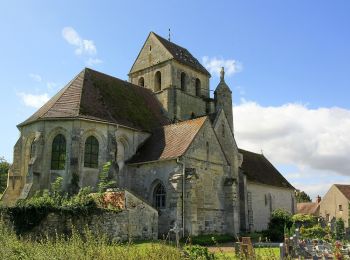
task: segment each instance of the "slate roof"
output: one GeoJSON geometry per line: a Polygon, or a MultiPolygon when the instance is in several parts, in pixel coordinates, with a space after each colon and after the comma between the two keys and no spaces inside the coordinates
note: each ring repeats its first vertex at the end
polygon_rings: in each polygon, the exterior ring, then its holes
{"type": "Polygon", "coordinates": [[[260,183],[272,186],[287,188],[294,189],[294,188],[283,176],[269,161],[267,158],[260,154],[255,153],[241,149],[238,150],[243,156],[243,162],[241,166],[241,169],[246,176],[248,181],[260,183]]]}
{"type": "Polygon", "coordinates": [[[183,64],[191,67],[209,76],[211,76],[209,72],[206,69],[187,49],[180,46],[166,39],[165,39],[158,35],[153,32],[152,32],[156,37],[169,52],[170,52],[174,59],[183,64]]]}
{"type": "Polygon", "coordinates": [[[146,162],[176,158],[183,155],[187,150],[190,145],[196,136],[198,132],[203,125],[207,118],[206,116],[198,118],[164,126],[154,129],[151,136],[145,143],[137,152],[133,158],[128,162],[129,164],[136,163],[142,163],[146,162]]]}
{"type": "Polygon", "coordinates": [[[20,127],[38,120],[63,119],[89,119],[118,124],[142,130],[151,131],[151,129],[170,123],[164,114],[162,106],[154,95],[150,90],[137,86],[123,80],[95,71],[91,69],[85,68],[70,82],[60,91],[29,118],[18,126],[20,127]]]}
{"type": "Polygon", "coordinates": [[[334,184],[345,197],[349,200],[350,200],[350,185],[336,184],[334,184]]]}
{"type": "Polygon", "coordinates": [[[319,209],[319,203],[315,202],[307,202],[303,203],[297,203],[297,213],[302,214],[316,215],[319,213],[317,213],[319,209]]]}

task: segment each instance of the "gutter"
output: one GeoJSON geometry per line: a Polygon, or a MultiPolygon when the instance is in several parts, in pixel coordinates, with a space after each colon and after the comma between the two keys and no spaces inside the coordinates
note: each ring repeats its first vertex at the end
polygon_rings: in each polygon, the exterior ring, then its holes
{"type": "Polygon", "coordinates": [[[185,197],[185,163],[181,161],[180,162],[179,156],[176,161],[177,161],[177,163],[182,165],[182,236],[184,239],[185,231],[185,205],[184,201],[185,197]]]}

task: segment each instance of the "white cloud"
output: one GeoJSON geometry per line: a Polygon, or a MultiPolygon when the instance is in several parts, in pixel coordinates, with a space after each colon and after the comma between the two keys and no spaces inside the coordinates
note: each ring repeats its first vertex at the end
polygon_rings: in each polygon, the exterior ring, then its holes
{"type": "Polygon", "coordinates": [[[17,94],[22,100],[26,106],[35,108],[39,108],[44,104],[50,99],[49,95],[46,93],[37,95],[33,94],[29,94],[22,92],[21,92],[17,94]]]}
{"type": "Polygon", "coordinates": [[[276,165],[295,165],[299,171],[294,173],[291,177],[300,176],[300,178],[293,178],[293,182],[303,187],[313,187],[312,191],[329,188],[332,183],[329,181],[336,181],[343,182],[347,180],[350,182],[350,162],[349,158],[350,150],[350,110],[343,109],[335,107],[327,108],[310,109],[306,106],[301,104],[286,104],[282,106],[270,107],[265,107],[253,102],[245,102],[233,108],[236,140],[241,148],[246,149],[260,153],[262,149],[265,155],[276,165]],[[323,182],[316,184],[318,179],[323,182]]]}
{"type": "Polygon", "coordinates": [[[77,55],[87,54],[88,55],[95,55],[97,52],[96,46],[92,40],[88,40],[81,38],[79,34],[71,27],[64,27],[62,31],[62,35],[65,40],[71,45],[72,45],[76,47],[75,52],[77,55]]]}
{"type": "Polygon", "coordinates": [[[103,61],[97,58],[92,58],[90,57],[86,62],[86,63],[88,66],[92,66],[97,65],[102,63],[103,61]]]}
{"type": "Polygon", "coordinates": [[[203,65],[207,68],[210,73],[218,77],[220,76],[221,67],[225,67],[225,76],[230,76],[239,72],[242,70],[242,64],[238,61],[232,59],[228,59],[226,60],[222,58],[219,58],[215,57],[209,58],[208,56],[204,56],[202,59],[203,65]]]}
{"type": "Polygon", "coordinates": [[[31,73],[29,75],[30,79],[31,77],[34,81],[38,82],[42,82],[42,77],[40,75],[31,73]]]}

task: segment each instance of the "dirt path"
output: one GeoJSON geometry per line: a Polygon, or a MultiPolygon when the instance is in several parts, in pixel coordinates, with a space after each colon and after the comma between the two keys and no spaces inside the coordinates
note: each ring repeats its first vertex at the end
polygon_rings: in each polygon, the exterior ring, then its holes
{"type": "Polygon", "coordinates": [[[226,243],[220,244],[217,246],[209,246],[208,248],[209,252],[215,253],[220,252],[229,253],[227,252],[233,253],[234,251],[234,243],[230,242],[232,243],[226,243]]]}

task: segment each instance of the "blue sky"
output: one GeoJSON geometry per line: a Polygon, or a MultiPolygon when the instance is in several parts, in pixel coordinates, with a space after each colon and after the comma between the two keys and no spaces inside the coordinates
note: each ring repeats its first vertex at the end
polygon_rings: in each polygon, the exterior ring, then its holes
{"type": "Polygon", "coordinates": [[[235,124],[237,142],[241,147],[264,153],[297,188],[305,189],[313,196],[324,193],[332,182],[349,182],[350,168],[347,158],[350,151],[350,100],[349,96],[350,78],[350,2],[345,0],[327,1],[279,1],[275,0],[257,1],[236,1],[161,1],[73,1],[47,2],[41,1],[0,1],[0,56],[1,85],[2,92],[0,106],[3,115],[0,142],[0,155],[12,162],[12,149],[20,134],[15,126],[32,114],[41,103],[54,94],[86,66],[126,80],[127,74],[149,32],[154,31],[166,38],[170,27],[172,40],[188,49],[212,71],[211,89],[215,89],[218,79],[216,69],[223,64],[232,71],[225,77],[233,92],[235,124]]]}

